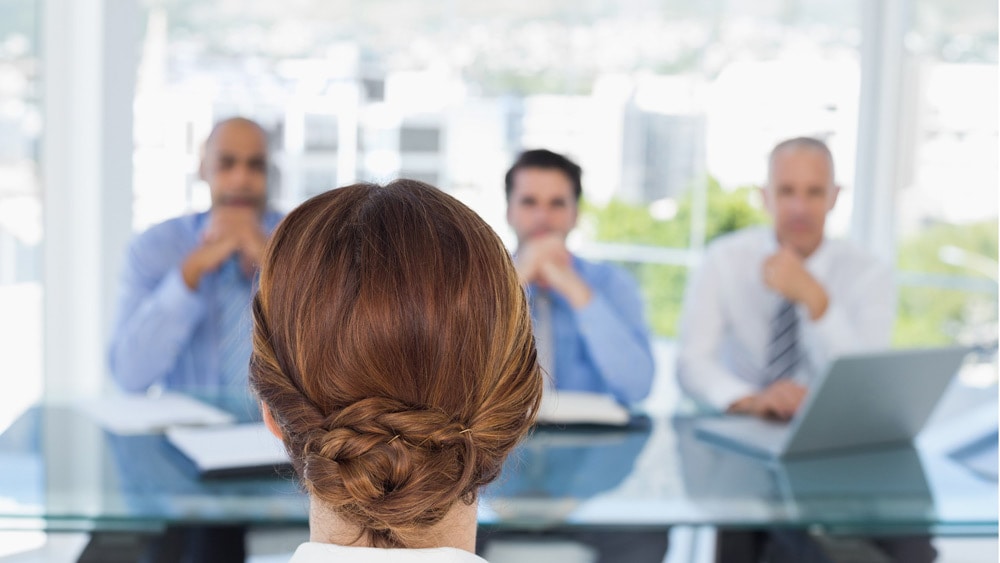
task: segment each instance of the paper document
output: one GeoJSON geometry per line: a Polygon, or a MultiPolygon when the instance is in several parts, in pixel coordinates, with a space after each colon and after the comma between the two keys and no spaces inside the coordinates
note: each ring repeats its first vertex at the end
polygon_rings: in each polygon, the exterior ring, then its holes
{"type": "Polygon", "coordinates": [[[221,473],[233,470],[272,467],[290,463],[282,443],[268,431],[264,423],[252,423],[210,428],[170,428],[166,433],[167,440],[190,459],[202,475],[216,473],[221,473]]]}
{"type": "Polygon", "coordinates": [[[108,431],[121,435],[158,433],[174,426],[199,426],[230,424],[235,421],[235,417],[229,413],[184,395],[173,393],[165,393],[157,397],[150,397],[143,395],[128,395],[104,398],[80,403],[79,408],[108,431]]]}
{"type": "Polygon", "coordinates": [[[967,387],[950,390],[952,395],[962,398],[961,392],[966,397],[966,401],[952,401],[951,408],[942,415],[936,414],[931,423],[917,439],[922,449],[938,453],[942,453],[959,462],[963,467],[988,480],[996,482],[998,474],[998,450],[997,446],[998,426],[998,410],[995,388],[978,389],[967,387]]]}
{"type": "Polygon", "coordinates": [[[596,424],[614,426],[627,426],[630,421],[630,415],[628,410],[616,402],[614,398],[608,395],[584,392],[564,391],[546,392],[543,397],[538,417],[538,424],[596,424]]]}
{"type": "Polygon", "coordinates": [[[952,453],[951,457],[957,461],[970,471],[992,482],[996,482],[1000,473],[998,469],[998,461],[997,432],[981,440],[978,444],[973,444],[952,453]]]}

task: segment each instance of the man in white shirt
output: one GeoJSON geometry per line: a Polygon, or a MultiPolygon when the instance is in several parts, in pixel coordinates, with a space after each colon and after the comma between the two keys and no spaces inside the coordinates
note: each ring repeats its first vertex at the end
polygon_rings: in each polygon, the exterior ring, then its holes
{"type": "Polygon", "coordinates": [[[888,348],[894,315],[895,294],[891,270],[862,250],[845,241],[824,238],[825,218],[836,202],[839,189],[835,184],[832,156],[823,142],[809,138],[794,138],[776,145],[770,156],[768,182],[762,191],[765,204],[773,220],[773,228],[750,228],[722,237],[709,245],[703,265],[688,286],[681,322],[678,363],[679,383],[686,393],[697,401],[718,410],[787,420],[795,413],[811,380],[822,372],[831,360],[846,353],[888,348]]]}
{"type": "MultiPolygon", "coordinates": [[[[825,239],[825,219],[836,203],[839,188],[835,185],[833,159],[825,143],[811,138],[794,138],[778,144],[771,152],[767,185],[762,189],[765,205],[773,220],[773,228],[750,228],[719,238],[709,246],[702,267],[688,285],[681,321],[677,372],[681,387],[693,399],[716,410],[786,420],[795,414],[811,381],[836,357],[848,353],[889,348],[895,309],[895,292],[891,269],[849,242],[825,239]]],[[[828,555],[807,533],[790,530],[769,533],[721,531],[717,545],[719,560],[752,561],[765,552],[769,561],[830,562],[828,555]]],[[[928,536],[873,538],[871,545],[894,562],[933,562],[936,554],[928,536]]]]}

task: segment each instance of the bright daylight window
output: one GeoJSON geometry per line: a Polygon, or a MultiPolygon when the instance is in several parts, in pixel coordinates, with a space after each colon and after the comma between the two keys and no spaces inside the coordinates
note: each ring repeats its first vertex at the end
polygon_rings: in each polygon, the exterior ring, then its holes
{"type": "Polygon", "coordinates": [[[998,171],[998,146],[997,3],[986,0],[943,1],[923,0],[916,2],[915,24],[907,37],[907,92],[903,157],[909,171],[897,194],[898,264],[901,287],[895,339],[898,344],[944,344],[952,342],[995,346],[997,341],[998,171]]]}
{"type": "MultiPolygon", "coordinates": [[[[860,3],[825,0],[737,3],[548,0],[431,4],[398,0],[297,2],[149,0],[135,103],[135,229],[208,204],[207,190],[196,175],[198,145],[216,119],[237,113],[256,118],[269,130],[276,157],[274,204],[285,209],[318,192],[349,182],[406,176],[434,183],[474,207],[510,242],[504,215],[502,175],[518,150],[541,147],[567,153],[583,165],[586,200],[580,228],[571,242],[583,255],[625,263],[641,281],[655,334],[673,337],[688,270],[714,236],[766,220],[754,189],[764,178],[767,152],[775,142],[793,135],[815,135],[830,143],[844,191],[829,225],[833,236],[847,236],[851,219],[860,83],[860,3]]],[[[986,2],[921,0],[907,45],[917,71],[907,120],[917,124],[907,184],[899,187],[899,266],[904,272],[896,340],[901,346],[983,338],[996,332],[996,284],[968,265],[996,259],[996,6],[986,2]],[[987,205],[949,203],[992,198],[987,205]],[[960,185],[965,197],[947,196],[960,185]]]]}
{"type": "Polygon", "coordinates": [[[42,209],[38,157],[42,128],[39,93],[39,69],[36,0],[15,0],[0,3],[0,356],[3,360],[6,383],[0,397],[0,432],[23,410],[41,396],[42,382],[41,360],[42,356],[42,300],[40,243],[42,238],[42,209]]]}

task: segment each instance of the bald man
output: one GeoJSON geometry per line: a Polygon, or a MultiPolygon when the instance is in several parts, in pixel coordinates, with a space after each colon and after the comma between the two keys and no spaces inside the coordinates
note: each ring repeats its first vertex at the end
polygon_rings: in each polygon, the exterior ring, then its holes
{"type": "Polygon", "coordinates": [[[848,242],[825,238],[825,219],[836,203],[839,188],[835,185],[833,159],[825,143],[804,137],[787,140],[777,145],[770,154],[768,180],[762,195],[774,226],[751,228],[719,238],[710,245],[702,267],[689,283],[682,314],[678,361],[678,381],[686,393],[700,403],[718,410],[788,420],[798,409],[810,382],[838,355],[889,347],[896,295],[890,269],[848,242]]]}
{"type": "Polygon", "coordinates": [[[267,135],[256,122],[236,117],[217,123],[206,141],[198,174],[210,187],[212,206],[208,212],[178,217],[157,225],[136,237],[130,245],[122,278],[115,326],[110,351],[110,365],[114,379],[125,391],[142,392],[157,383],[168,389],[198,392],[245,392],[250,348],[249,307],[253,282],[265,241],[282,216],[267,208],[267,135]]]}
{"type": "MultiPolygon", "coordinates": [[[[747,229],[719,238],[708,247],[703,265],[689,283],[682,314],[677,368],[680,385],[689,397],[715,410],[781,420],[790,419],[799,408],[809,385],[837,355],[889,348],[895,309],[895,292],[891,269],[849,242],[825,238],[826,217],[836,203],[838,192],[831,153],[823,142],[802,136],[779,143],[770,153],[768,180],[761,193],[774,226],[747,229]]],[[[722,530],[718,537],[717,554],[720,561],[757,561],[766,553],[768,561],[831,563],[832,557],[806,532],[791,529],[771,532],[722,530]]],[[[872,538],[870,544],[890,561],[905,563],[930,563],[937,554],[928,536],[872,538]]]]}

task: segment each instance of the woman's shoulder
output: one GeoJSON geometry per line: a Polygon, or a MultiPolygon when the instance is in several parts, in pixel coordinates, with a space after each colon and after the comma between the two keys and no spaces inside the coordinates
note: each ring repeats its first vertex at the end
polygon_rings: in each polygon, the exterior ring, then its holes
{"type": "Polygon", "coordinates": [[[468,551],[450,547],[415,549],[389,549],[345,546],[313,542],[308,542],[300,545],[289,563],[326,563],[330,562],[373,563],[405,562],[424,563],[486,563],[485,560],[468,551]]]}

